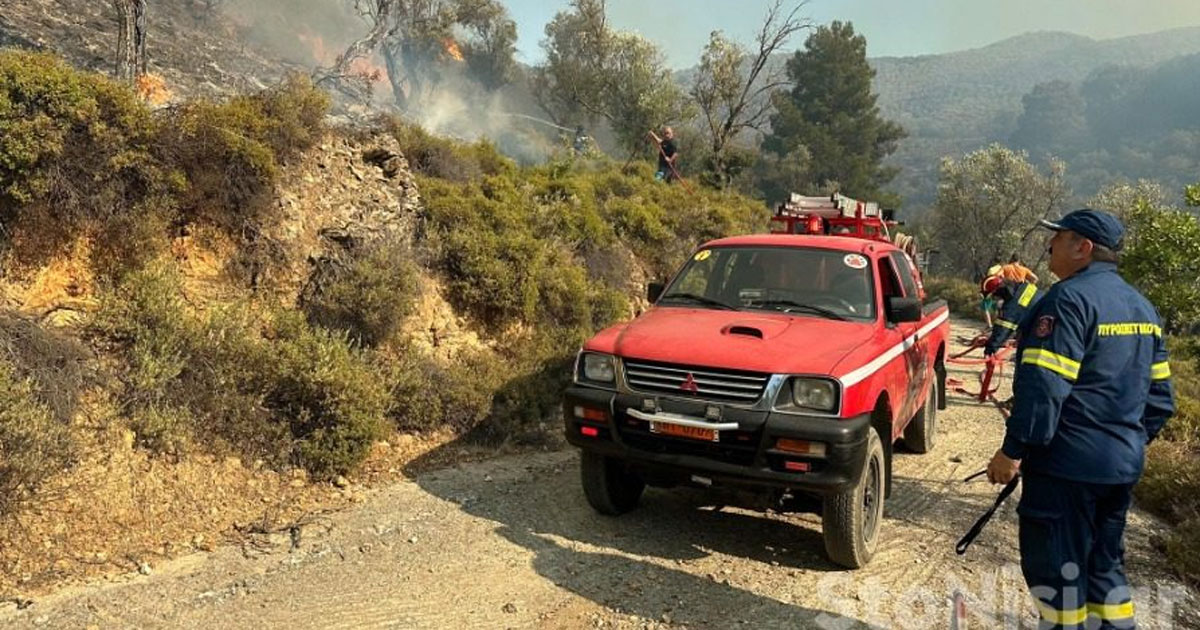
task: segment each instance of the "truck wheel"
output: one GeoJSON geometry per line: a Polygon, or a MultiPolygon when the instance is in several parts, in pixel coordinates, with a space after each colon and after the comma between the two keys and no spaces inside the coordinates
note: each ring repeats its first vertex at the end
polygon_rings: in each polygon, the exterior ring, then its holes
{"type": "Polygon", "coordinates": [[[940,388],[936,382],[932,382],[929,387],[927,399],[921,410],[916,413],[905,429],[903,437],[904,445],[910,450],[919,454],[927,453],[934,448],[936,441],[936,422],[938,409],[940,388]]]}
{"type": "Polygon", "coordinates": [[[585,495],[590,505],[599,513],[614,516],[628,512],[636,507],[645,487],[644,482],[637,476],[627,471],[622,461],[584,450],[581,454],[581,479],[585,495]]]}
{"type": "Polygon", "coordinates": [[[883,518],[883,500],[885,488],[885,460],[883,447],[876,431],[872,430],[868,441],[868,459],[861,478],[855,487],[840,493],[825,497],[823,507],[823,534],[827,554],[832,561],[847,568],[856,569],[865,566],[874,555],[883,518]]]}

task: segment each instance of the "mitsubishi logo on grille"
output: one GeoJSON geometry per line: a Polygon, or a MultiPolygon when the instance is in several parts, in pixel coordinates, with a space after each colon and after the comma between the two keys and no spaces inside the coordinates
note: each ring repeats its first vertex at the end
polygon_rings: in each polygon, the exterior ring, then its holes
{"type": "Polygon", "coordinates": [[[688,392],[694,395],[698,393],[699,389],[692,373],[688,373],[686,379],[680,386],[680,390],[688,392]]]}

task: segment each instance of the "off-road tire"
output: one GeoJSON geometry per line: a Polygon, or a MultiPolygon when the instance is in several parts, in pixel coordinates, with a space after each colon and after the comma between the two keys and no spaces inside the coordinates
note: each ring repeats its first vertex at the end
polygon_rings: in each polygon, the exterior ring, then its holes
{"type": "Polygon", "coordinates": [[[876,431],[872,430],[869,435],[867,449],[868,453],[862,476],[853,488],[824,498],[822,516],[824,541],[828,557],[836,564],[853,569],[861,568],[868,563],[876,551],[883,519],[883,500],[886,482],[886,464],[883,446],[876,431]]]}
{"type": "Polygon", "coordinates": [[[915,453],[924,454],[932,451],[936,443],[937,420],[940,390],[939,384],[935,381],[929,385],[927,398],[922,408],[918,410],[904,430],[903,441],[906,448],[915,453]]]}
{"type": "Polygon", "coordinates": [[[584,492],[589,504],[599,513],[612,516],[624,514],[636,508],[645,487],[643,480],[628,471],[622,461],[584,450],[581,454],[581,479],[584,492]]]}

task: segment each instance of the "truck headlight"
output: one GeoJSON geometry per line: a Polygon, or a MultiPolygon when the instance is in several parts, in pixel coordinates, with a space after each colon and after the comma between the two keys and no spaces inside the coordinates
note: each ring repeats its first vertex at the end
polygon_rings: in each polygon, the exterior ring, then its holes
{"type": "Polygon", "coordinates": [[[825,412],[835,412],[838,402],[838,391],[837,384],[831,380],[814,378],[793,377],[789,385],[791,406],[825,412]]]}
{"type": "Polygon", "coordinates": [[[600,383],[615,383],[615,366],[614,359],[611,355],[592,353],[585,353],[582,355],[581,370],[581,375],[584,380],[600,383]]]}

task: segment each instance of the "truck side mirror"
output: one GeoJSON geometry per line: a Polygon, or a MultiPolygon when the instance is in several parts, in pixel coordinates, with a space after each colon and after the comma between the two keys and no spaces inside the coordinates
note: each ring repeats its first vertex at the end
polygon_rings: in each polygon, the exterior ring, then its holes
{"type": "Polygon", "coordinates": [[[662,294],[665,288],[664,283],[656,282],[652,282],[648,284],[647,291],[647,298],[650,303],[655,303],[662,294]]]}
{"type": "Polygon", "coordinates": [[[919,298],[903,297],[889,297],[886,301],[886,312],[887,320],[892,323],[920,322],[922,318],[922,304],[919,298]]]}

